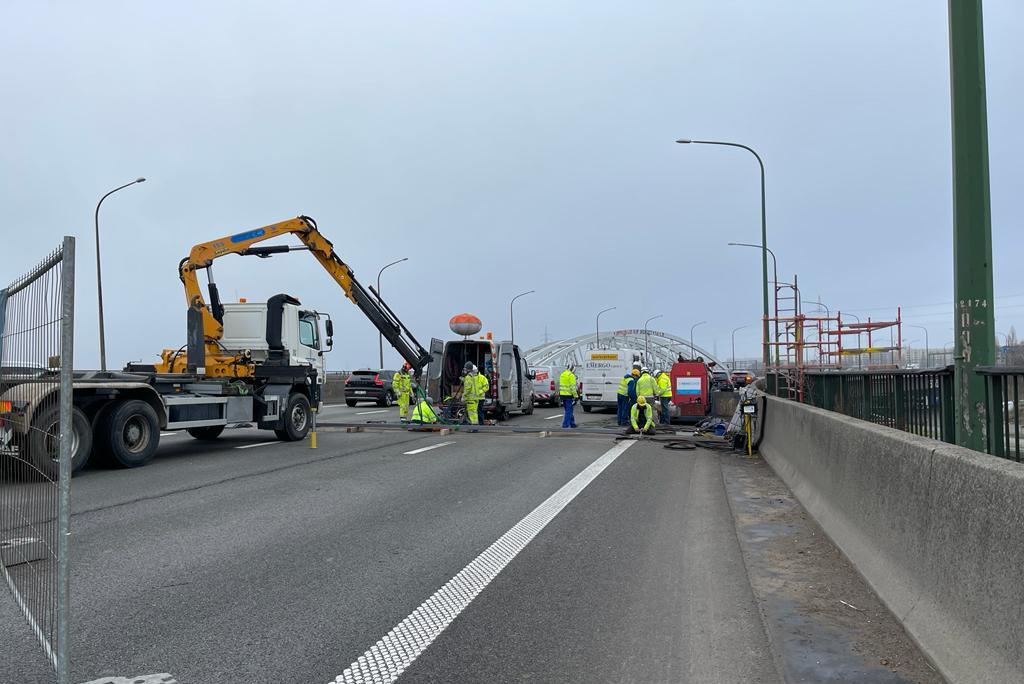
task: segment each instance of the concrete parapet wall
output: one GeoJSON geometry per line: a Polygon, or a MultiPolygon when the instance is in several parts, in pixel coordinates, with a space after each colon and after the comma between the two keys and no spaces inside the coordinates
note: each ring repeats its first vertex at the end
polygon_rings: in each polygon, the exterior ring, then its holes
{"type": "Polygon", "coordinates": [[[1024,681],[1024,465],[782,399],[766,398],[761,453],[904,625],[907,630],[952,684],[1019,684],[1024,681]]]}

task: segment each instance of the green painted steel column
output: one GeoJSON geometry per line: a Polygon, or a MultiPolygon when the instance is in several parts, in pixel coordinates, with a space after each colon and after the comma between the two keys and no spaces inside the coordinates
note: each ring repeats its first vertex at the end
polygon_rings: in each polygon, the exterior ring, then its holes
{"type": "Polygon", "coordinates": [[[953,170],[955,341],[955,440],[957,444],[981,451],[985,450],[987,441],[986,391],[984,378],[975,372],[978,366],[995,364],[991,223],[982,12],[982,0],[949,0],[953,170]]]}

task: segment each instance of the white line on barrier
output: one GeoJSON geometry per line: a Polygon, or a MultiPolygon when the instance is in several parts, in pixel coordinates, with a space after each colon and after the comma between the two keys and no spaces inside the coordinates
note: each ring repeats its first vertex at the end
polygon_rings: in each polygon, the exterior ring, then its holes
{"type": "Polygon", "coordinates": [[[444,442],[421,448],[405,452],[403,452],[403,455],[413,455],[452,444],[454,444],[454,441],[447,441],[444,442]]]}
{"type": "Polygon", "coordinates": [[[246,449],[250,448],[280,444],[280,441],[269,441],[265,442],[261,442],[250,444],[237,446],[233,448],[240,449],[246,449]]]}
{"type": "Polygon", "coordinates": [[[634,442],[620,442],[603,454],[520,521],[452,578],[386,635],[334,679],[334,684],[355,684],[359,683],[392,684],[413,662],[540,531],[593,480],[634,442]]]}
{"type": "Polygon", "coordinates": [[[382,409],[378,410],[362,412],[358,412],[354,415],[369,415],[374,414],[385,413],[388,411],[385,409],[382,409]]]}

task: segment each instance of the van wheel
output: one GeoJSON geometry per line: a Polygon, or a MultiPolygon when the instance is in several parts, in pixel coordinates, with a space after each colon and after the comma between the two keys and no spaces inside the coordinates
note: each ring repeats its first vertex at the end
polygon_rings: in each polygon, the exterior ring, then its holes
{"type": "Polygon", "coordinates": [[[224,430],[224,425],[217,425],[215,426],[208,426],[189,428],[187,430],[188,434],[194,438],[203,441],[211,441],[217,439],[224,430]]]}
{"type": "Polygon", "coordinates": [[[583,409],[585,413],[591,413],[593,409],[593,407],[589,405],[583,404],[583,409]]]}
{"type": "Polygon", "coordinates": [[[509,411],[506,406],[502,405],[496,410],[495,417],[496,421],[501,422],[507,421],[509,418],[509,411]]]}
{"type": "Polygon", "coordinates": [[[523,410],[523,414],[528,416],[533,415],[535,406],[532,398],[528,406],[528,407],[523,410]]]}
{"type": "Polygon", "coordinates": [[[301,441],[306,437],[311,427],[310,403],[306,396],[296,391],[289,395],[286,411],[284,415],[284,428],[275,430],[276,436],[282,441],[301,441]]]}
{"type": "MultiPolygon", "coordinates": [[[[27,440],[29,461],[46,478],[55,481],[59,479],[59,458],[60,408],[57,403],[45,408],[33,417],[29,436],[27,440]]],[[[93,435],[91,426],[83,411],[73,406],[72,413],[71,457],[71,472],[75,473],[82,469],[87,462],[92,448],[93,435]]]]}
{"type": "Polygon", "coordinates": [[[96,438],[99,455],[111,465],[127,468],[143,466],[153,458],[159,442],[159,422],[155,411],[147,402],[140,400],[125,400],[114,405],[100,422],[96,438]]]}

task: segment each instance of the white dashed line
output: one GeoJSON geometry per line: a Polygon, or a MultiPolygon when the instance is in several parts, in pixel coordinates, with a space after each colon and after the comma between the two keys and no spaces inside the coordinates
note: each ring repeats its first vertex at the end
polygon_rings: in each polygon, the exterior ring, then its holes
{"type": "Polygon", "coordinates": [[[551,420],[559,418],[563,418],[565,417],[561,414],[558,414],[547,417],[545,417],[544,420],[551,420]]]}
{"type": "Polygon", "coordinates": [[[452,441],[447,441],[440,443],[406,452],[403,452],[403,455],[413,455],[452,444],[456,443],[452,441]]]}
{"type": "Polygon", "coordinates": [[[269,441],[267,442],[261,442],[250,444],[237,446],[233,448],[240,449],[245,449],[264,446],[267,446],[282,443],[279,441],[269,441]]]}
{"type": "Polygon", "coordinates": [[[594,479],[634,442],[620,442],[592,463],[519,522],[471,562],[333,680],[335,684],[392,684],[413,662],[540,531],[594,479]]]}
{"type": "Polygon", "coordinates": [[[176,684],[174,677],[168,673],[155,674],[131,677],[107,677],[91,681],[84,684],[176,684]]]}
{"type": "Polygon", "coordinates": [[[358,412],[354,415],[369,415],[373,414],[386,413],[387,411],[386,409],[383,409],[379,410],[370,411],[362,412],[358,412]]]}

